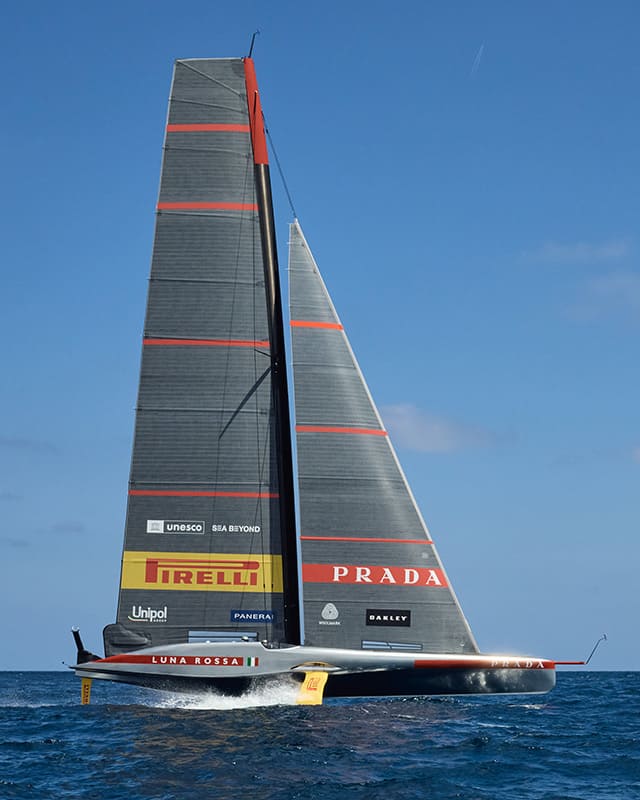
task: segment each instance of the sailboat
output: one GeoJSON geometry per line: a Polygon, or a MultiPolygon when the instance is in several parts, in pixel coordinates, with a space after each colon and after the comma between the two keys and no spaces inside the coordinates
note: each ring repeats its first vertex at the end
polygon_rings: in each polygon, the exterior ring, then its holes
{"type": "Polygon", "coordinates": [[[555,662],[537,657],[481,653],[422,517],[298,221],[291,223],[289,244],[290,308],[295,424],[291,425],[285,336],[265,128],[252,58],[190,59],[175,62],[168,114],[142,353],[117,618],[104,629],[104,658],[85,650],[78,632],[76,674],[84,679],[85,697],[93,678],[175,690],[213,689],[236,694],[271,681],[291,681],[299,691],[299,702],[318,703],[325,697],[547,692],[555,685],[555,662]]]}

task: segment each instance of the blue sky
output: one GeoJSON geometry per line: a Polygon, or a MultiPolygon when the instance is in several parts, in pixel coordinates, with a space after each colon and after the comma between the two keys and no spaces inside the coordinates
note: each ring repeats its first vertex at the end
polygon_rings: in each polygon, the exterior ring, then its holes
{"type": "MultiPolygon", "coordinates": [[[[262,30],[254,52],[265,113],[300,219],[474,633],[484,651],[531,652],[557,660],[583,658],[603,631],[610,637],[592,667],[639,669],[638,614],[640,440],[638,358],[640,323],[639,211],[640,63],[637,47],[640,7],[636,2],[266,3],[177,3],[116,0],[107,4],[80,2],[13,4],[0,24],[4,119],[0,133],[3,383],[0,425],[0,604],[0,669],[55,669],[75,655],[68,628],[79,624],[89,649],[100,650],[102,625],[114,620],[142,329],[167,98],[174,58],[244,56],[253,30],[262,30]]],[[[276,179],[277,225],[283,262],[290,217],[284,194],[276,179]]]]}

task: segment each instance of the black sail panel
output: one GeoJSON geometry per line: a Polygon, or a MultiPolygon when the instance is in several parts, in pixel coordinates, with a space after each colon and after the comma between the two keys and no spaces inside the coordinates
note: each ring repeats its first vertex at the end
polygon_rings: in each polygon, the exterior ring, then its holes
{"type": "Polygon", "coordinates": [[[407,483],[314,260],[297,221],[290,228],[289,271],[299,489],[305,643],[318,646],[456,653],[476,653],[478,649],[407,483]]]}
{"type": "Polygon", "coordinates": [[[254,183],[254,169],[243,59],[176,61],[170,99],[144,335],[117,622],[104,631],[107,655],[135,646],[243,636],[281,640],[284,621],[278,473],[276,461],[269,332],[261,239],[254,183]]]}

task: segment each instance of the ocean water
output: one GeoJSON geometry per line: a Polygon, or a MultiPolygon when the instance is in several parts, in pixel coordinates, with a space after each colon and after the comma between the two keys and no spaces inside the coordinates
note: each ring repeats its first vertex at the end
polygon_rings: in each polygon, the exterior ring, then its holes
{"type": "Polygon", "coordinates": [[[331,700],[321,707],[295,707],[291,690],[284,686],[238,700],[211,695],[196,697],[163,693],[95,681],[91,706],[79,706],[79,681],[70,673],[0,672],[0,799],[95,798],[99,800],[170,800],[251,798],[269,800],[427,799],[503,800],[633,800],[640,797],[640,672],[560,672],[556,689],[546,696],[420,698],[368,700],[331,700]]]}

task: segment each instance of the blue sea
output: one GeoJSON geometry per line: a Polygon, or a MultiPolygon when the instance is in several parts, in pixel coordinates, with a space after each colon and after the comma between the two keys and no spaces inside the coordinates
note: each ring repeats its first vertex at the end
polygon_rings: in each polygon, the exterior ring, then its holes
{"type": "Polygon", "coordinates": [[[319,707],[295,707],[291,690],[284,685],[238,700],[211,695],[189,697],[94,681],[91,706],[79,706],[79,681],[70,673],[0,672],[0,799],[95,798],[99,800],[172,800],[244,798],[271,800],[423,799],[460,798],[467,800],[632,800],[640,797],[640,672],[560,672],[556,689],[546,696],[420,698],[367,700],[331,700],[319,707]]]}

